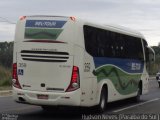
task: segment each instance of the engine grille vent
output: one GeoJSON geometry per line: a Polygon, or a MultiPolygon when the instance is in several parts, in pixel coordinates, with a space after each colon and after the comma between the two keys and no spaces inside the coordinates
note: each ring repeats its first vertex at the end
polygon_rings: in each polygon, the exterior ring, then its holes
{"type": "Polygon", "coordinates": [[[36,51],[26,50],[22,50],[21,52],[21,56],[23,60],[31,61],[44,62],[67,62],[67,61],[69,58],[69,53],[65,52],[61,52],[45,51],[36,51]]]}

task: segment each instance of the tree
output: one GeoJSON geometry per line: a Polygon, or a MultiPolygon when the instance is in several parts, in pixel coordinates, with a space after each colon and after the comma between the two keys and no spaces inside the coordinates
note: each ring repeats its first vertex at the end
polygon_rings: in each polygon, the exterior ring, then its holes
{"type": "Polygon", "coordinates": [[[3,66],[7,68],[11,68],[12,64],[13,54],[13,42],[0,42],[0,64],[3,66]]]}

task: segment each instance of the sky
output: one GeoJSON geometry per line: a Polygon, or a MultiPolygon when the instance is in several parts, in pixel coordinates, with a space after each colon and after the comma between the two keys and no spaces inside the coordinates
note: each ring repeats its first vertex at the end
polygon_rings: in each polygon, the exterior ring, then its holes
{"type": "Polygon", "coordinates": [[[157,46],[160,42],[160,0],[0,0],[0,42],[7,41],[12,41],[14,40],[15,28],[15,24],[20,17],[20,16],[31,15],[55,15],[70,16],[74,16],[86,20],[102,24],[115,24],[133,29],[138,31],[142,33],[145,37],[147,41],[150,46],[157,46]]]}

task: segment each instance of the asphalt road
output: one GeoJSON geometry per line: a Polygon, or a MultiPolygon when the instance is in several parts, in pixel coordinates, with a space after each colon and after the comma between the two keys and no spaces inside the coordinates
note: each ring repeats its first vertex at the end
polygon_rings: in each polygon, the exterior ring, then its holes
{"type": "Polygon", "coordinates": [[[160,107],[160,88],[158,88],[158,84],[156,80],[152,78],[150,81],[149,88],[149,93],[146,95],[142,95],[141,98],[141,102],[137,103],[131,101],[131,99],[116,102],[110,103],[107,105],[107,109],[103,114],[99,114],[94,111],[93,108],[59,108],[59,109],[52,112],[46,112],[41,109],[42,108],[38,106],[19,104],[14,102],[12,98],[12,96],[0,97],[0,120],[6,120],[8,117],[8,120],[55,120],[53,119],[60,120],[68,119],[72,120],[93,119],[98,119],[109,120],[107,119],[114,120],[120,120],[125,119],[123,120],[133,119],[133,117],[138,120],[138,117],[142,119],[148,119],[146,118],[153,120],[159,119],[160,107]]]}

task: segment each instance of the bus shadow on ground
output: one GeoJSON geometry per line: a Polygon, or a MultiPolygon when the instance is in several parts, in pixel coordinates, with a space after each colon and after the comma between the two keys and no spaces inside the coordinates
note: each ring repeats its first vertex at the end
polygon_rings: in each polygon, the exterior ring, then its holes
{"type": "MultiPolygon", "coordinates": [[[[34,113],[30,113],[20,114],[19,116],[19,120],[33,120],[31,119],[36,120],[54,120],[52,119],[61,120],[67,119],[74,120],[81,120],[85,117],[84,116],[86,117],[90,115],[94,116],[95,115],[103,115],[97,111],[95,107],[88,108],[84,107],[59,107],[59,108],[51,110],[51,108],[49,111],[45,111],[42,109],[38,111],[32,112],[34,113]]],[[[135,102],[131,99],[125,99],[127,100],[123,100],[115,102],[109,103],[107,104],[107,108],[105,112],[103,114],[117,114],[111,111],[113,111],[117,109],[123,108],[129,106],[137,104],[136,102],[135,102]]],[[[141,100],[139,103],[146,102],[143,100],[141,100]]]]}

